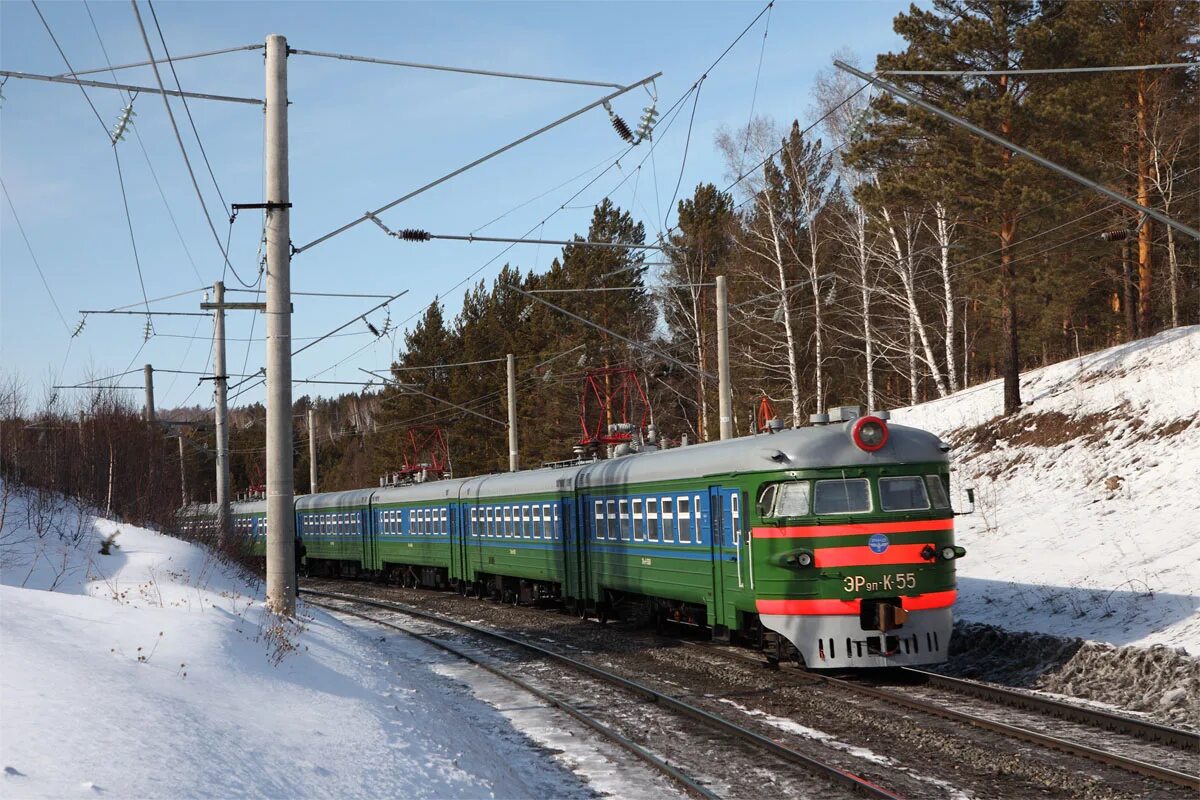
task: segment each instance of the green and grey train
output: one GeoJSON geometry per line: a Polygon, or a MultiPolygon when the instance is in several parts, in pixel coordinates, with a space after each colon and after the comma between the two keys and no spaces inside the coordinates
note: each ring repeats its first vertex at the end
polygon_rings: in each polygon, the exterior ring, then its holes
{"type": "MultiPolygon", "coordinates": [[[[296,497],[295,530],[305,544],[309,574],[382,577],[415,586],[440,587],[511,602],[559,601],[582,615],[649,617],[707,626],[718,638],[734,637],[772,647],[790,641],[810,668],[856,668],[937,663],[946,659],[956,594],[954,561],[966,552],[954,544],[947,446],[932,433],[849,412],[841,422],[552,468],[296,497]]],[[[264,553],[265,502],[233,504],[235,530],[253,538],[256,554],[264,553]]]]}

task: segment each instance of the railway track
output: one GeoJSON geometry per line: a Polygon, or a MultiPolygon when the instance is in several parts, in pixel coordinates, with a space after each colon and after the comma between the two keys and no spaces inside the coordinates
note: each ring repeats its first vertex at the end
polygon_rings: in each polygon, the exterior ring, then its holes
{"type": "MultiPolygon", "coordinates": [[[[918,698],[907,693],[870,684],[861,679],[848,679],[804,671],[804,680],[817,679],[827,684],[889,703],[993,732],[1016,739],[1119,768],[1132,773],[1196,791],[1200,789],[1200,776],[1032,729],[979,714],[952,708],[930,699],[918,698]]],[[[921,678],[931,686],[1005,706],[1036,712],[1149,741],[1156,741],[1189,753],[1200,753],[1200,737],[1190,732],[978,682],[946,676],[924,670],[905,668],[901,673],[921,678]]],[[[720,651],[722,654],[763,664],[768,663],[759,656],[704,642],[686,642],[690,646],[720,651]]]]}
{"type": "Polygon", "coordinates": [[[585,704],[567,699],[537,687],[495,664],[493,660],[475,655],[435,637],[361,611],[327,602],[333,601],[396,613],[515,648],[631,694],[704,726],[725,739],[735,741],[745,748],[768,753],[778,759],[860,796],[898,800],[901,796],[855,774],[807,755],[676,697],[583,661],[520,638],[402,604],[342,593],[301,589],[312,604],[340,613],[349,614],[405,633],[479,666],[509,681],[568,714],[612,741],[678,783],[693,796],[705,798],[717,797],[703,783],[584,711],[585,704]]]}
{"type": "Polygon", "coordinates": [[[904,668],[904,672],[919,676],[929,685],[1015,708],[1043,713],[1062,719],[1080,723],[1149,741],[1154,741],[1195,754],[1200,754],[1200,734],[1195,733],[1123,715],[977,681],[949,676],[919,668],[904,668]]]}

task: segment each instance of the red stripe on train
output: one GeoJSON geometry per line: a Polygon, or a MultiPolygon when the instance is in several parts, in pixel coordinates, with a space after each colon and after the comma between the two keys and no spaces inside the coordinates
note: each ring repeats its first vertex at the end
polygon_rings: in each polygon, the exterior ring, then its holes
{"type": "Polygon", "coordinates": [[[921,554],[926,547],[936,551],[936,545],[929,543],[892,544],[883,553],[876,553],[867,546],[859,546],[819,548],[813,550],[816,568],[824,568],[848,566],[873,566],[883,564],[914,564],[928,563],[932,560],[923,558],[921,554]]]}
{"type": "Polygon", "coordinates": [[[915,532],[953,529],[953,519],[934,520],[826,525],[774,527],[756,527],[751,530],[754,538],[806,538],[858,534],[915,532]]]}
{"type": "MultiPolygon", "coordinates": [[[[856,598],[849,600],[821,599],[756,599],[757,613],[773,615],[856,615],[860,613],[861,599],[856,598]]],[[[910,597],[900,597],[903,608],[910,611],[935,609],[953,605],[956,599],[957,591],[953,589],[910,597]]]]}

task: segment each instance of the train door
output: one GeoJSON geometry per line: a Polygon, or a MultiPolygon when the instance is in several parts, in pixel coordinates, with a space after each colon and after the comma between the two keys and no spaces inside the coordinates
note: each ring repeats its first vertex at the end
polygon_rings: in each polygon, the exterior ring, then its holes
{"type": "Polygon", "coordinates": [[[375,539],[374,534],[375,526],[373,502],[369,498],[366,508],[359,511],[360,531],[362,543],[362,565],[365,570],[377,569],[375,558],[375,539]]]}
{"type": "Polygon", "coordinates": [[[701,529],[707,535],[710,551],[710,562],[712,566],[712,601],[709,607],[710,625],[725,624],[724,602],[725,584],[725,574],[730,571],[725,563],[726,538],[731,528],[727,512],[732,491],[718,486],[714,486],[709,488],[709,498],[707,520],[702,522],[701,529]]]}
{"type": "Polygon", "coordinates": [[[557,515],[555,528],[558,532],[558,548],[562,566],[561,573],[563,577],[562,592],[564,597],[577,597],[578,575],[576,571],[575,542],[573,519],[574,503],[573,498],[563,497],[558,500],[551,507],[551,513],[557,515]]]}
{"type": "Polygon", "coordinates": [[[575,584],[571,592],[578,602],[585,605],[592,597],[592,573],[590,573],[590,555],[592,551],[591,542],[595,523],[592,514],[593,501],[586,496],[569,499],[571,510],[569,517],[570,543],[567,551],[571,556],[570,574],[575,577],[575,584]]]}

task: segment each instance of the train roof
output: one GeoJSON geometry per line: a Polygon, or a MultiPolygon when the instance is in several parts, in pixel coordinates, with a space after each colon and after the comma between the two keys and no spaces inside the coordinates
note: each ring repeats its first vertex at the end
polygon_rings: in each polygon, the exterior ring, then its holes
{"type": "Polygon", "coordinates": [[[466,478],[459,478],[396,486],[381,487],[375,490],[373,502],[378,504],[449,500],[456,500],[459,496],[459,488],[465,483],[474,479],[466,478]]]}
{"type": "MultiPolygon", "coordinates": [[[[229,509],[232,514],[246,514],[267,513],[267,500],[239,500],[229,504],[229,509]]],[[[212,509],[212,513],[217,514],[217,505],[213,502],[212,509]]]]}
{"type": "Polygon", "coordinates": [[[605,460],[581,467],[579,486],[596,487],[614,484],[651,482],[732,473],[739,474],[775,470],[887,465],[913,463],[948,463],[947,448],[936,435],[924,430],[898,425],[888,425],[889,437],[884,447],[874,452],[864,451],[854,444],[851,433],[854,422],[784,430],[773,434],[763,434],[658,451],[605,460]]]}
{"type": "Polygon", "coordinates": [[[323,509],[332,508],[352,508],[368,505],[376,489],[369,488],[343,491],[312,494],[298,496],[295,500],[295,506],[296,510],[319,508],[323,509]]]}
{"type": "Polygon", "coordinates": [[[948,463],[948,446],[932,433],[916,428],[888,424],[888,441],[879,451],[866,452],[855,445],[850,431],[855,421],[848,421],[655,451],[557,468],[547,468],[390,487],[373,488],[298,496],[296,509],[361,507],[369,503],[397,503],[567,493],[579,488],[595,488],[628,483],[647,483],[730,474],[843,467],[898,465],[917,463],[948,463]]]}

